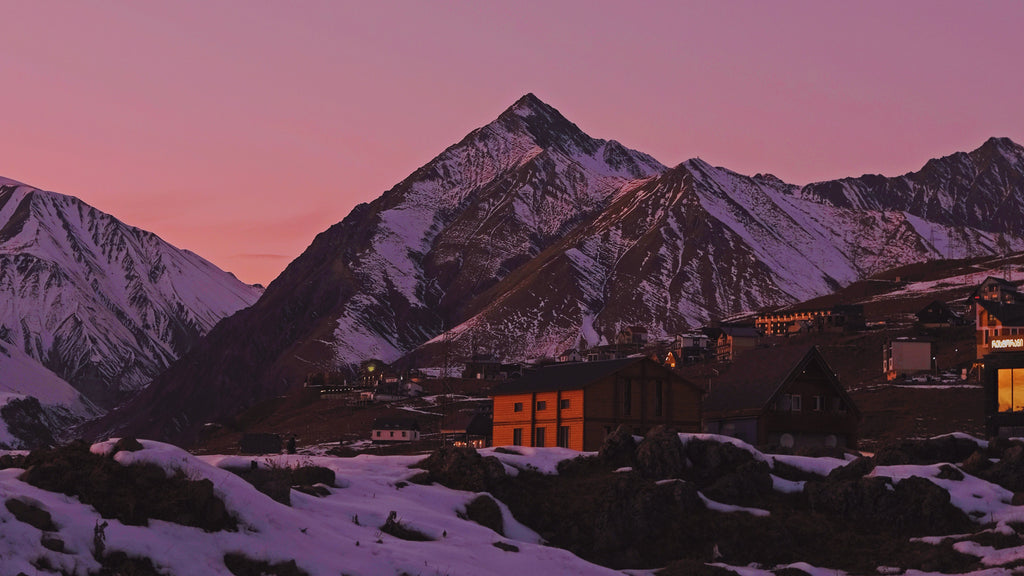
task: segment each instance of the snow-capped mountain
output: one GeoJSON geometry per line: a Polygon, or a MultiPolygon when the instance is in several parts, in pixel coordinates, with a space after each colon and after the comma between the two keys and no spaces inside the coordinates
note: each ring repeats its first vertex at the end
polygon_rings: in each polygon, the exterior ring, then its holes
{"type": "Polygon", "coordinates": [[[945,157],[928,161],[920,171],[895,178],[871,175],[808,185],[799,192],[802,197],[825,201],[837,207],[872,210],[900,210],[929,221],[957,227],[966,226],[1019,236],[1024,229],[1024,148],[1008,139],[992,137],[971,153],[958,152],[945,157]]]}
{"type": "Polygon", "coordinates": [[[245,284],[196,255],[173,247],[153,234],[125,224],[75,198],[41,190],[6,179],[0,182],[0,394],[9,400],[32,397],[67,422],[97,415],[143,387],[224,317],[255,302],[262,290],[245,284]]]}
{"type": "Polygon", "coordinates": [[[533,95],[526,95],[491,123],[473,132],[373,202],[357,206],[343,221],[324,232],[272,283],[259,303],[218,326],[186,359],[174,365],[125,410],[104,421],[102,431],[127,424],[133,432],[159,438],[187,439],[203,421],[231,416],[240,409],[301,383],[308,372],[348,367],[370,358],[416,362],[437,361],[442,346],[457,358],[484,351],[506,358],[527,359],[550,355],[584,340],[594,345],[626,325],[645,325],[654,336],[668,335],[736,312],[811,298],[888,267],[940,257],[977,255],[1024,247],[1014,228],[995,226],[981,217],[964,219],[952,205],[969,195],[974,206],[987,206],[1008,195],[1016,199],[998,205],[1023,217],[1021,147],[1005,140],[991,141],[978,151],[931,162],[922,172],[893,179],[872,177],[799,187],[762,174],[749,178],[695,159],[671,168],[615,142],[593,139],[533,95]],[[918,201],[870,200],[875,195],[905,188],[918,201]],[[931,206],[950,206],[940,215],[931,206]]]}

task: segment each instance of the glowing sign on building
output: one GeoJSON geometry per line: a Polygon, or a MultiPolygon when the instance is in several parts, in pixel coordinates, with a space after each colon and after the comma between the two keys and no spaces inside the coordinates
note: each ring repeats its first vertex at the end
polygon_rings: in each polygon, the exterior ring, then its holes
{"type": "Polygon", "coordinates": [[[996,349],[1024,348],[1024,338],[1012,338],[1008,339],[1002,339],[992,340],[990,343],[990,348],[996,349]]]}

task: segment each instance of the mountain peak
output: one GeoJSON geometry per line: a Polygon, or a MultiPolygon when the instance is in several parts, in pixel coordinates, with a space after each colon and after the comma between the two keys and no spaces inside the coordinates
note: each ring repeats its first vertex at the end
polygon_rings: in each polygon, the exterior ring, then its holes
{"type": "Polygon", "coordinates": [[[507,111],[522,117],[528,117],[539,113],[545,115],[549,115],[553,111],[557,113],[552,107],[541,100],[532,93],[527,93],[516,101],[507,111]]]}
{"type": "Polygon", "coordinates": [[[990,137],[974,152],[986,152],[991,151],[1008,152],[1019,155],[1024,152],[1024,147],[1016,143],[1008,137],[990,137]]]}

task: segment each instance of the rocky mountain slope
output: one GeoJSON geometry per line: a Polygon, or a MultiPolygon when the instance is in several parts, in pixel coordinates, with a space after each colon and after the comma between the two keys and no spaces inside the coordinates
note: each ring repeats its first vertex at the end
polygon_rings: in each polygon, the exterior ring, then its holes
{"type": "MultiPolygon", "coordinates": [[[[39,190],[7,179],[0,181],[0,391],[8,400],[32,396],[63,425],[104,411],[143,387],[224,317],[256,301],[262,290],[245,284],[196,255],[173,247],[153,234],[129,226],[75,198],[39,190]]],[[[0,443],[17,443],[17,439],[0,433],[0,443]]]]}
{"type": "Polygon", "coordinates": [[[181,440],[191,436],[205,420],[226,418],[252,403],[300,384],[308,372],[353,366],[369,358],[435,364],[444,352],[460,358],[481,351],[519,360],[549,355],[583,341],[596,345],[625,325],[646,325],[654,336],[668,335],[736,312],[808,299],[892,266],[947,256],[954,247],[967,256],[1024,248],[1012,225],[986,222],[983,207],[1021,211],[1021,147],[1007,140],[991,140],[976,152],[931,162],[921,172],[893,179],[871,176],[798,188],[769,175],[743,176],[694,158],[670,169],[615,142],[592,139],[548,105],[527,94],[490,124],[474,131],[373,202],[356,207],[342,222],[321,233],[270,287],[259,303],[215,329],[187,358],[162,375],[128,408],[95,428],[97,434],[125,427],[149,436],[181,440]],[[973,207],[969,215],[951,206],[966,197],[973,207]],[[910,200],[871,199],[898,190],[910,200]]]}

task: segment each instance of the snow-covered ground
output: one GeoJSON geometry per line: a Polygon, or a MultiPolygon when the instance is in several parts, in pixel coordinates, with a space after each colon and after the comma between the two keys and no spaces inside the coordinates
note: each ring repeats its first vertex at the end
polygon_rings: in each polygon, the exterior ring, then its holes
{"type": "MultiPolygon", "coordinates": [[[[239,524],[238,531],[210,532],[152,519],[147,527],[125,525],[114,519],[103,520],[96,510],[72,497],[44,491],[18,480],[21,469],[0,470],[0,500],[18,499],[48,511],[59,528],[55,535],[64,541],[64,553],[43,547],[41,531],[16,519],[6,506],[0,506],[0,576],[38,573],[41,557],[56,571],[83,575],[100,569],[92,554],[95,529],[104,521],[106,550],[150,559],[161,573],[231,575],[224,563],[225,554],[238,553],[273,564],[292,560],[311,575],[363,574],[484,575],[557,574],[653,574],[648,570],[617,571],[591,564],[562,549],[546,546],[536,533],[516,521],[501,503],[505,536],[459,516],[478,494],[405,482],[420,470],[408,468],[422,456],[361,456],[346,458],[299,455],[256,456],[194,456],[174,446],[143,440],[144,449],[136,452],[118,451],[112,457],[123,466],[152,462],[171,474],[181,473],[191,479],[209,479],[239,524]],[[290,507],[274,501],[225,468],[247,468],[254,464],[261,467],[323,466],[334,471],[337,480],[327,496],[320,498],[292,491],[290,507]],[[398,539],[379,530],[393,510],[402,524],[428,535],[432,541],[417,542],[398,539]],[[494,543],[511,544],[518,552],[497,548],[494,543]]],[[[992,522],[996,531],[1009,531],[1024,521],[1024,507],[1010,505],[1013,493],[969,475],[958,481],[939,478],[940,465],[923,466],[880,466],[871,475],[891,477],[896,483],[913,475],[925,478],[950,492],[953,504],[965,512],[992,522]]],[[[580,455],[568,449],[516,447],[515,452],[487,449],[480,452],[499,458],[510,473],[529,468],[555,475],[558,462],[580,455]]],[[[953,535],[955,549],[980,558],[981,564],[992,568],[972,573],[978,576],[992,576],[1016,573],[1009,566],[1024,558],[1024,547],[997,549],[966,540],[966,535],[953,535]]],[[[773,466],[777,461],[820,476],[848,462],[843,459],[766,455],[741,442],[719,436],[680,435],[684,443],[696,438],[730,442],[773,466]]],[[[719,512],[768,515],[768,510],[724,505],[703,497],[707,506],[719,512]]],[[[771,574],[766,567],[721,565],[743,575],[771,574]]],[[[814,575],[844,573],[799,563],[790,566],[814,575]]],[[[778,480],[776,489],[785,492],[801,491],[803,483],[778,480]]],[[[93,445],[92,452],[106,455],[112,452],[114,440],[93,445]]],[[[920,572],[879,567],[878,572],[925,576],[920,572]]],[[[945,538],[923,538],[922,542],[939,545],[945,538]]]]}

